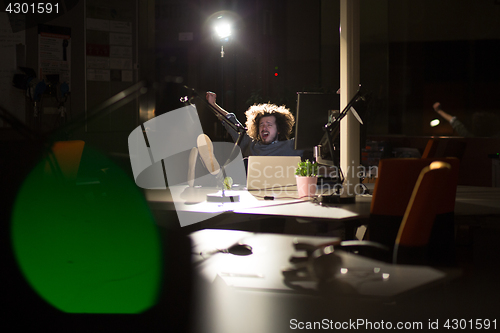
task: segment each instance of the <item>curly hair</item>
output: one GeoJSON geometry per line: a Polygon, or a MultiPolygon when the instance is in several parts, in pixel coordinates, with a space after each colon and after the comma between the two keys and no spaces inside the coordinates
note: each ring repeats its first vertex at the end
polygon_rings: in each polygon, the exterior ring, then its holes
{"type": "Polygon", "coordinates": [[[259,132],[259,123],[262,117],[270,116],[274,116],[276,120],[277,129],[279,133],[278,138],[281,141],[289,139],[295,122],[294,116],[291,114],[289,109],[284,106],[278,106],[274,104],[265,103],[263,104],[256,104],[250,107],[245,113],[247,119],[246,123],[247,133],[253,140],[259,141],[261,140],[259,132]]]}

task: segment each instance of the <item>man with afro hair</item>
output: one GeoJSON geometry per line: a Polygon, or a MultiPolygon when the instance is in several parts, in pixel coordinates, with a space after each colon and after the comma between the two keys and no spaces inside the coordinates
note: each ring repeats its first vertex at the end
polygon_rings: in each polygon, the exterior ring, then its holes
{"type": "MultiPolygon", "coordinates": [[[[240,144],[243,157],[254,156],[303,156],[303,150],[294,150],[294,139],[290,138],[295,120],[293,116],[286,107],[267,103],[252,105],[245,113],[247,119],[246,124],[247,130],[240,144]]],[[[207,101],[222,114],[226,116],[229,120],[232,118],[237,121],[235,115],[226,111],[216,104],[216,94],[212,92],[207,92],[206,97],[207,101]]],[[[238,137],[238,133],[226,126],[226,127],[235,141],[238,137]]]]}

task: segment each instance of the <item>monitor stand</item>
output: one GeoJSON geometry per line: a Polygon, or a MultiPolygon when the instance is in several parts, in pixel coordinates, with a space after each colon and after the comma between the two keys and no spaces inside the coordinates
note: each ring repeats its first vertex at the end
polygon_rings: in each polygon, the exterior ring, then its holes
{"type": "MultiPolygon", "coordinates": [[[[340,204],[346,204],[355,203],[355,197],[345,195],[338,193],[342,187],[342,181],[341,177],[337,176],[336,178],[326,177],[321,180],[321,185],[333,185],[337,189],[336,193],[325,195],[319,195],[318,199],[319,205],[340,204]],[[338,188],[340,185],[340,189],[338,188]]],[[[334,161],[325,158],[326,154],[322,150],[322,145],[314,146],[314,157],[316,161],[319,165],[324,165],[332,167],[338,167],[334,161]]]]}

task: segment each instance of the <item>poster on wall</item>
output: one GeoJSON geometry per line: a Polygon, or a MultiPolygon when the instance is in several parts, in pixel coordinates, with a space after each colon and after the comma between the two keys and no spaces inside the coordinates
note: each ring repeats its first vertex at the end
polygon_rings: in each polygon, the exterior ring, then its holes
{"type": "Polygon", "coordinates": [[[133,82],[133,45],[132,22],[125,22],[108,20],[91,18],[87,18],[87,43],[86,47],[87,63],[87,81],[108,81],[133,82]]]}
{"type": "MultiPolygon", "coordinates": [[[[128,0],[86,0],[85,26],[86,108],[91,113],[95,107],[131,87],[137,80],[137,41],[137,11],[140,1],[128,0]]],[[[134,99],[94,121],[86,121],[86,132],[126,132],[136,126],[139,107],[138,99],[134,99]]]]}
{"type": "MultiPolygon", "coordinates": [[[[25,91],[14,87],[12,83],[13,77],[16,73],[20,73],[18,66],[25,67],[25,31],[21,29],[15,33],[13,27],[13,22],[9,22],[8,14],[4,13],[0,13],[0,48],[3,52],[0,52],[0,105],[22,122],[25,122],[25,104],[26,102],[25,91]]],[[[24,26],[24,16],[20,15],[15,17],[14,26],[24,26]]],[[[0,128],[10,126],[0,119],[0,128]]]]}
{"type": "Polygon", "coordinates": [[[42,78],[48,82],[57,84],[66,83],[71,88],[71,29],[66,27],[43,25],[38,25],[39,57],[39,78],[42,78]]]}

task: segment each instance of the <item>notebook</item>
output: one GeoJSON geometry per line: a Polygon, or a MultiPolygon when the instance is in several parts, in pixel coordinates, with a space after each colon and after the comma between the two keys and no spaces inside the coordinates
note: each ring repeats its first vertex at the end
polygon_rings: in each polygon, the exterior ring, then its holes
{"type": "Polygon", "coordinates": [[[299,156],[251,156],[248,158],[247,189],[254,194],[261,194],[264,196],[281,196],[289,194],[292,196],[296,195],[296,184],[295,171],[301,159],[299,156]]]}

